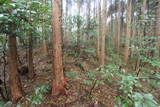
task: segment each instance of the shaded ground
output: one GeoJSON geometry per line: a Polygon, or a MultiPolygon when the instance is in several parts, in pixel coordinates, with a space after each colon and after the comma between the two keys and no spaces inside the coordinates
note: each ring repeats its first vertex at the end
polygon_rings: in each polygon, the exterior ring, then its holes
{"type": "MultiPolygon", "coordinates": [[[[73,72],[79,77],[77,78],[73,78],[67,77],[68,86],[66,87],[69,93],[68,95],[58,97],[56,99],[51,97],[49,92],[46,96],[44,103],[36,107],[92,107],[96,106],[98,102],[99,107],[110,107],[114,106],[115,102],[115,97],[118,95],[117,86],[112,83],[112,84],[109,83],[97,86],[96,87],[94,83],[91,85],[86,85],[83,80],[87,79],[86,73],[89,71],[94,72],[98,72],[95,70],[98,66],[98,62],[97,64],[96,58],[88,53],[83,52],[77,57],[74,55],[65,54],[64,61],[64,68],[65,72],[73,72]]],[[[22,77],[23,89],[24,89],[27,96],[32,94],[33,93],[34,93],[35,88],[42,85],[47,85],[52,86],[52,69],[51,71],[52,65],[52,58],[44,56],[42,53],[42,49],[38,49],[34,50],[34,63],[36,75],[34,79],[32,80],[28,80],[24,77],[22,77]]],[[[69,53],[73,51],[68,49],[67,51],[66,49],[66,53],[69,53]]],[[[23,99],[21,102],[26,103],[27,101],[23,99]]],[[[19,55],[23,55],[23,53],[19,55]]]]}
{"type": "MultiPolygon", "coordinates": [[[[119,86],[113,83],[107,82],[106,83],[97,85],[98,81],[96,79],[92,80],[93,84],[86,84],[85,81],[91,78],[88,76],[88,72],[97,73],[100,71],[96,69],[100,66],[94,54],[94,52],[90,51],[89,52],[83,51],[78,55],[75,54],[75,48],[71,47],[66,47],[65,46],[63,62],[64,60],[64,71],[66,75],[68,84],[66,88],[68,91],[68,95],[60,96],[56,98],[51,97],[50,92],[46,94],[42,104],[40,105],[35,106],[38,107],[113,107],[115,104],[115,97],[121,95],[121,94],[118,90],[119,86]],[[70,75],[68,74],[71,73],[70,75]]],[[[30,104],[27,98],[35,93],[35,89],[40,86],[45,85],[52,87],[52,80],[54,79],[52,71],[52,53],[50,48],[49,54],[48,56],[44,55],[43,50],[44,49],[39,48],[35,48],[34,51],[34,64],[36,76],[31,80],[28,79],[27,76],[21,76],[21,77],[23,88],[26,94],[26,96],[20,100],[20,104],[26,105],[30,104]]],[[[24,49],[20,49],[19,51],[20,59],[23,65],[27,64],[26,63],[26,56],[25,51],[21,51],[24,49]]],[[[142,85],[145,87],[141,89],[144,91],[142,92],[149,92],[148,90],[152,89],[152,87],[150,87],[148,83],[142,81],[142,85]]],[[[160,98],[159,89],[155,90],[153,93],[157,100],[158,99],[160,98]]],[[[8,73],[6,73],[7,79],[7,86],[9,85],[8,82],[8,73]]],[[[8,66],[7,64],[6,71],[8,71],[8,66]]],[[[116,81],[120,81],[115,78],[114,79],[116,81]]],[[[4,67],[2,66],[2,64],[0,68],[4,67]]],[[[85,50],[85,48],[83,49],[81,50],[85,50]]],[[[29,107],[31,106],[27,106],[25,107],[29,107]]],[[[98,78],[99,80],[99,77],[95,77],[98,78]]],[[[13,107],[15,106],[14,104],[13,107]]]]}

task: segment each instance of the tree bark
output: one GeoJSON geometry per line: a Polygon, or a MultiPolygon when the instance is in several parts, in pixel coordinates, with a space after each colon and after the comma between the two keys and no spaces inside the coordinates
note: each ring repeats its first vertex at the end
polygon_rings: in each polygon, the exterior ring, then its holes
{"type": "MultiPolygon", "coordinates": [[[[143,22],[142,22],[141,26],[143,27],[140,29],[140,34],[137,36],[139,36],[138,40],[139,38],[138,43],[139,41],[139,48],[143,48],[143,44],[140,42],[143,41],[143,37],[145,36],[145,29],[146,31],[145,24],[147,23],[143,22]]],[[[144,0],[143,3],[142,10],[141,8],[142,13],[141,11],[142,15],[142,16],[140,20],[145,20],[147,11],[147,0],[144,0]]],[[[140,69],[141,61],[140,57],[141,53],[139,50],[138,53],[136,65],[136,69],[135,69],[137,73],[140,69]]]]}
{"type": "Polygon", "coordinates": [[[80,16],[81,10],[80,12],[81,4],[81,0],[77,0],[77,2],[78,14],[77,27],[77,53],[81,52],[80,51],[80,35],[81,37],[80,30],[80,24],[79,22],[80,18],[79,20],[80,16]]]}
{"type": "Polygon", "coordinates": [[[106,56],[105,49],[106,46],[105,45],[106,29],[107,29],[106,22],[107,18],[106,20],[107,16],[107,9],[106,11],[107,7],[107,1],[105,0],[103,0],[103,4],[102,17],[102,32],[101,45],[101,64],[103,69],[104,67],[106,57],[104,56],[106,56]]]}
{"type": "Polygon", "coordinates": [[[126,40],[124,54],[124,61],[127,65],[129,57],[130,53],[130,47],[129,49],[130,45],[130,39],[132,34],[132,30],[131,26],[132,22],[132,0],[128,0],[127,7],[128,8],[127,11],[128,9],[127,16],[127,22],[126,35],[126,40]]]}
{"type": "Polygon", "coordinates": [[[156,16],[156,35],[158,39],[157,40],[157,47],[156,45],[157,48],[156,57],[160,57],[160,2],[157,2],[156,16]]]}
{"type": "Polygon", "coordinates": [[[101,54],[100,50],[101,52],[100,47],[100,42],[101,38],[100,40],[101,36],[101,0],[99,0],[98,13],[99,13],[98,18],[98,28],[97,41],[97,57],[100,62],[100,52],[101,54]]]}
{"type": "MultiPolygon", "coordinates": [[[[31,31],[29,31],[29,43],[28,56],[28,66],[29,74],[28,75],[30,79],[33,79],[34,75],[35,75],[34,70],[33,57],[33,35],[31,31]]],[[[31,17],[31,7],[29,11],[30,12],[29,15],[29,23],[32,24],[31,19],[32,15],[31,17]]]]}
{"type": "Polygon", "coordinates": [[[60,94],[66,94],[65,85],[63,69],[62,54],[62,10],[61,12],[62,6],[62,1],[60,0],[54,0],[53,3],[54,4],[53,9],[53,37],[53,50],[54,48],[53,53],[54,58],[53,65],[53,72],[55,77],[54,80],[52,90],[52,96],[56,96],[60,94]]]}
{"type": "Polygon", "coordinates": [[[28,63],[29,77],[31,79],[33,79],[34,75],[35,75],[34,70],[33,57],[33,40],[32,33],[29,38],[29,43],[28,56],[28,63]]]}
{"type": "Polygon", "coordinates": [[[119,1],[118,10],[118,14],[117,25],[118,23],[117,27],[118,25],[117,32],[117,43],[116,47],[117,53],[119,53],[120,47],[120,38],[122,34],[122,30],[121,25],[122,21],[121,23],[122,12],[122,8],[121,3],[122,5],[121,1],[119,1]]]}
{"type": "Polygon", "coordinates": [[[10,82],[11,92],[12,100],[13,102],[17,102],[23,95],[24,94],[22,90],[22,87],[18,71],[17,58],[17,51],[16,40],[16,36],[12,35],[10,35],[9,38],[9,62],[10,74],[9,78],[10,76],[10,82]]]}

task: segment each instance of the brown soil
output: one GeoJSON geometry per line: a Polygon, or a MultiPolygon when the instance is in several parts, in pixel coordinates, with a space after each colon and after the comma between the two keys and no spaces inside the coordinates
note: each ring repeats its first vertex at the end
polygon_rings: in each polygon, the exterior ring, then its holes
{"type": "MultiPolygon", "coordinates": [[[[64,57],[64,67],[65,72],[69,72],[71,71],[76,73],[79,77],[80,78],[75,79],[67,77],[67,81],[68,85],[66,88],[67,88],[69,94],[68,95],[60,96],[57,98],[52,98],[48,92],[46,95],[44,101],[41,105],[37,105],[36,107],[97,107],[96,105],[98,105],[98,107],[112,107],[115,105],[115,97],[118,96],[118,88],[115,84],[107,83],[99,85],[100,86],[87,85],[82,81],[89,78],[85,74],[90,71],[93,72],[98,72],[95,70],[98,66],[98,63],[96,59],[91,55],[87,53],[82,53],[78,56],[82,58],[83,59],[78,59],[77,57],[73,56],[67,56],[67,52],[73,50],[66,50],[64,57]],[[83,67],[79,66],[76,65],[80,64],[84,66],[83,67]],[[91,90],[91,94],[90,96],[90,92],[91,90]]],[[[43,55],[42,50],[43,49],[37,48],[38,49],[34,49],[34,64],[36,76],[31,80],[28,80],[28,78],[24,76],[21,77],[23,88],[24,92],[25,90],[26,95],[25,97],[21,99],[19,103],[26,105],[28,104],[28,102],[27,97],[33,94],[36,87],[43,85],[47,85],[52,86],[53,75],[52,70],[52,59],[50,56],[52,55],[51,52],[49,57],[43,55]]],[[[25,51],[20,51],[19,56],[20,54],[20,58],[24,64],[25,56],[25,51]]]]}

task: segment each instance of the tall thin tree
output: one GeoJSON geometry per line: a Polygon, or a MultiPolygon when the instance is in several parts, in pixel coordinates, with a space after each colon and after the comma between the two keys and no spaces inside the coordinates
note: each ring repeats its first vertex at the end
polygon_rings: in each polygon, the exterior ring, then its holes
{"type": "Polygon", "coordinates": [[[157,1],[157,5],[156,8],[157,6],[156,13],[156,34],[158,39],[157,40],[157,47],[156,45],[157,49],[157,53],[156,56],[159,57],[160,57],[160,1],[157,1]]]}
{"type": "Polygon", "coordinates": [[[134,0],[128,0],[127,7],[127,23],[126,32],[126,36],[125,40],[126,38],[125,42],[126,40],[125,44],[124,57],[125,64],[126,63],[128,63],[128,61],[130,53],[130,39],[132,34],[132,30],[131,26],[132,22],[132,1],[134,0]]]}
{"type": "Polygon", "coordinates": [[[105,0],[103,0],[103,4],[102,15],[102,32],[101,45],[101,64],[103,69],[104,66],[106,57],[104,56],[106,55],[105,50],[106,48],[105,44],[106,34],[107,28],[106,24],[107,26],[106,20],[107,22],[107,1],[105,0]]]}
{"type": "Polygon", "coordinates": [[[98,30],[97,37],[97,57],[99,61],[100,59],[100,42],[101,38],[100,40],[101,36],[101,0],[99,0],[98,3],[98,9],[97,13],[98,11],[98,16],[97,20],[98,24],[98,27],[97,32],[98,30]]]}
{"type": "MultiPolygon", "coordinates": [[[[29,43],[28,56],[28,65],[29,73],[29,77],[31,80],[34,76],[35,75],[34,70],[33,57],[33,32],[31,31],[27,32],[29,33],[29,43]]],[[[31,12],[31,4],[29,8],[30,9],[29,16],[29,22],[31,26],[32,24],[31,17],[32,19],[31,12]]],[[[33,0],[30,0],[30,4],[32,1],[33,0]]]]}

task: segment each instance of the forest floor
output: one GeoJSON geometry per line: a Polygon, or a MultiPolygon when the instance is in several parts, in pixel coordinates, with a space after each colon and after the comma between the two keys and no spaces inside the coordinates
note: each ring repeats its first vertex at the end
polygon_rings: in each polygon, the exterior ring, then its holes
{"type": "MultiPolygon", "coordinates": [[[[85,84],[84,80],[87,80],[89,77],[86,75],[88,71],[91,72],[97,72],[96,68],[97,69],[99,65],[97,59],[92,55],[86,52],[81,52],[78,57],[71,53],[74,51],[71,49],[66,48],[64,55],[64,71],[65,73],[70,72],[72,76],[71,77],[67,77],[67,83],[68,83],[67,87],[66,87],[69,94],[68,95],[60,96],[56,99],[51,97],[50,93],[47,94],[43,103],[37,107],[89,107],[98,107],[96,106],[98,103],[99,107],[110,107],[114,106],[115,102],[115,99],[119,92],[118,91],[118,87],[116,84],[110,83],[104,84],[97,87],[96,84],[97,81],[95,81],[90,85],[85,84]]],[[[52,72],[52,58],[44,55],[41,48],[36,48],[38,49],[34,49],[34,61],[35,71],[36,75],[34,79],[30,81],[26,78],[22,76],[22,82],[23,88],[26,94],[26,96],[32,95],[35,91],[34,91],[38,86],[45,85],[49,85],[51,88],[52,84],[53,75],[52,72]]],[[[21,100],[21,103],[27,105],[24,103],[27,103],[27,99],[25,98],[21,100]]],[[[22,61],[25,55],[25,52],[21,52],[23,53],[20,53],[21,57],[22,61]]],[[[50,54],[51,56],[51,51],[50,54]]]]}
{"type": "MultiPolygon", "coordinates": [[[[108,81],[111,75],[109,75],[108,80],[103,83],[99,80],[103,79],[98,75],[94,75],[94,74],[98,74],[100,71],[99,67],[100,67],[99,61],[97,59],[95,55],[94,48],[81,48],[81,50],[79,54],[75,53],[76,48],[72,47],[66,46],[63,51],[64,51],[63,55],[64,71],[67,82],[67,86],[66,87],[68,94],[66,95],[62,95],[56,98],[51,97],[51,90],[50,90],[46,93],[45,94],[41,102],[41,104],[32,107],[112,107],[116,104],[115,98],[123,93],[119,90],[120,86],[116,82],[121,80],[115,77],[111,78],[115,81],[108,81]]],[[[26,75],[23,76],[21,75],[22,84],[25,95],[18,103],[18,104],[25,105],[30,105],[31,101],[37,99],[37,96],[35,96],[36,90],[39,87],[44,86],[48,86],[51,88],[53,83],[52,81],[54,78],[52,70],[52,61],[53,61],[51,48],[49,50],[48,55],[43,54],[44,50],[42,47],[35,47],[34,50],[34,67],[36,75],[32,80],[28,79],[26,75]],[[32,95],[33,99],[29,99],[32,95]]],[[[23,65],[26,65],[26,52],[24,48],[23,49],[19,48],[18,50],[19,58],[23,65]]],[[[142,91],[147,93],[148,91],[149,90],[153,88],[144,82],[142,84],[142,91]]],[[[159,100],[160,96],[160,95],[158,91],[153,95],[159,100]]],[[[8,69],[8,64],[7,67],[6,71],[10,71],[8,69]]],[[[33,106],[23,106],[26,107],[31,107],[33,106]]],[[[111,63],[112,62],[108,62],[107,65],[111,63]]],[[[130,68],[124,68],[127,69],[132,69],[130,68]]],[[[12,106],[15,107],[15,105],[12,106]]],[[[8,77],[7,80],[8,82],[8,77]]]]}

